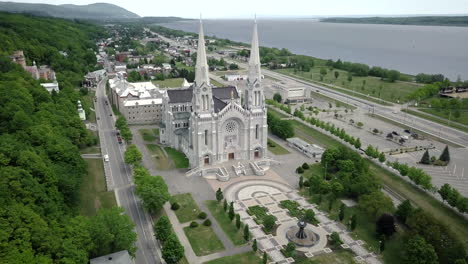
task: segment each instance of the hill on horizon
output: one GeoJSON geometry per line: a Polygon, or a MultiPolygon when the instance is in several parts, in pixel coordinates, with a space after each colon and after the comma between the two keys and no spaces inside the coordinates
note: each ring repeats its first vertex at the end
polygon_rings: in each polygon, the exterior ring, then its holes
{"type": "Polygon", "coordinates": [[[41,16],[46,16],[70,19],[103,20],[130,19],[138,19],[140,16],[121,7],[113,4],[103,3],[97,3],[85,5],[64,4],[60,5],[26,3],[6,2],[0,2],[0,11],[3,11],[13,13],[24,13],[41,16]]]}

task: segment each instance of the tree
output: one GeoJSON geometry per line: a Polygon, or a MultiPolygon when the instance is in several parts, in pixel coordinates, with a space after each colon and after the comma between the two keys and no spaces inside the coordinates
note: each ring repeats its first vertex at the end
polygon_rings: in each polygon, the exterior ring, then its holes
{"type": "Polygon", "coordinates": [[[276,217],[272,215],[268,215],[264,217],[263,218],[263,224],[265,228],[267,231],[271,231],[275,225],[276,219],[276,217]]]}
{"type": "Polygon", "coordinates": [[[339,72],[338,71],[334,71],[335,80],[336,78],[337,80],[339,76],[339,72]]]}
{"type": "Polygon", "coordinates": [[[406,200],[399,205],[398,206],[394,216],[397,216],[404,224],[406,221],[406,219],[412,215],[415,209],[414,208],[411,204],[409,200],[406,200]]]}
{"type": "Polygon", "coordinates": [[[279,103],[283,102],[282,101],[282,98],[280,94],[279,93],[275,93],[273,96],[273,100],[274,100],[279,103]]]}
{"type": "Polygon", "coordinates": [[[420,161],[421,164],[431,164],[430,156],[428,150],[426,150],[423,155],[420,161]]]}
{"type": "Polygon", "coordinates": [[[386,240],[384,236],[383,236],[379,242],[380,243],[379,245],[380,253],[382,253],[385,249],[385,242],[386,240]]]}
{"type": "Polygon", "coordinates": [[[101,209],[95,216],[90,219],[89,230],[91,237],[93,248],[90,255],[93,256],[100,256],[123,250],[128,250],[131,255],[134,256],[137,250],[135,243],[137,239],[137,235],[134,231],[135,226],[129,216],[125,214],[123,209],[118,207],[114,207],[110,209],[101,209]]]}
{"type": "Polygon", "coordinates": [[[302,167],[298,167],[296,170],[296,173],[300,174],[304,173],[304,169],[302,167]]]}
{"type": "Polygon", "coordinates": [[[380,191],[376,191],[369,194],[362,195],[359,199],[358,206],[364,211],[371,216],[376,217],[381,214],[385,212],[393,212],[394,208],[392,200],[381,192],[380,191]]]}
{"type": "Polygon", "coordinates": [[[226,213],[228,206],[227,200],[225,198],[224,201],[223,208],[226,213]]]}
{"type": "Polygon", "coordinates": [[[310,167],[308,163],[304,162],[302,165],[302,168],[305,170],[309,169],[310,167]]]}
{"type": "Polygon", "coordinates": [[[301,175],[299,179],[299,187],[301,190],[304,184],[303,177],[303,176],[301,175]]]}
{"type": "Polygon", "coordinates": [[[357,224],[357,217],[355,213],[351,218],[350,229],[353,230],[356,228],[357,224]]]}
{"type": "Polygon", "coordinates": [[[256,252],[258,248],[257,247],[257,241],[255,238],[253,241],[252,248],[253,252],[256,252]]]}
{"type": "Polygon", "coordinates": [[[262,260],[263,264],[266,264],[268,261],[268,259],[266,251],[264,251],[262,260]]]}
{"type": "Polygon", "coordinates": [[[358,123],[357,121],[357,124],[358,128],[362,128],[364,124],[363,123],[359,121],[358,123]]]}
{"type": "Polygon", "coordinates": [[[342,244],[341,238],[340,237],[338,233],[336,232],[332,232],[332,234],[330,236],[330,243],[335,246],[338,246],[342,244]]]}
{"type": "Polygon", "coordinates": [[[249,227],[247,223],[244,227],[244,232],[243,236],[246,241],[248,241],[250,237],[249,227]]]}
{"type": "Polygon", "coordinates": [[[284,251],[286,257],[293,257],[295,256],[296,244],[292,242],[289,242],[286,246],[285,250],[284,251]]]}
{"type": "Polygon", "coordinates": [[[354,147],[357,149],[359,149],[361,146],[361,142],[359,138],[357,138],[354,143],[354,147]]]}
{"type": "Polygon", "coordinates": [[[449,163],[447,162],[450,162],[450,155],[448,146],[447,144],[439,158],[439,160],[449,163]]]}
{"type": "Polygon", "coordinates": [[[315,215],[314,211],[311,209],[307,209],[304,214],[304,220],[307,222],[312,224],[312,223],[316,222],[315,215]]]}
{"type": "Polygon", "coordinates": [[[156,223],[155,222],[154,229],[155,237],[162,242],[163,245],[165,241],[166,241],[171,234],[172,232],[172,226],[167,216],[165,215],[164,215],[160,217],[156,223]]]}
{"type": "Polygon", "coordinates": [[[140,164],[142,160],[142,155],[141,153],[136,146],[132,144],[127,147],[127,149],[124,154],[124,159],[126,163],[131,165],[136,166],[140,164]]]}
{"type": "Polygon", "coordinates": [[[400,72],[395,70],[391,70],[387,72],[386,77],[388,81],[393,82],[394,82],[400,78],[400,72]]]}
{"type": "Polygon", "coordinates": [[[385,154],[382,152],[380,153],[378,158],[380,162],[385,162],[386,160],[385,154]]]}
{"type": "Polygon", "coordinates": [[[379,218],[376,223],[376,233],[379,235],[385,235],[386,237],[390,237],[394,233],[396,232],[394,220],[394,218],[392,215],[384,213],[379,218]]]}
{"type": "Polygon", "coordinates": [[[240,215],[238,214],[236,214],[236,225],[237,229],[240,229],[241,225],[240,215]]]}
{"type": "Polygon", "coordinates": [[[405,243],[403,249],[403,263],[408,264],[435,264],[439,263],[437,255],[434,249],[431,244],[427,243],[423,237],[417,235],[408,239],[405,243]]]}
{"type": "Polygon", "coordinates": [[[183,258],[184,254],[184,247],[182,246],[174,233],[172,233],[167,239],[163,246],[162,251],[162,256],[166,263],[171,264],[176,264],[183,258]]]}
{"type": "Polygon", "coordinates": [[[345,205],[342,203],[340,207],[339,214],[339,220],[340,222],[343,221],[345,214],[345,205]]]}
{"type": "Polygon", "coordinates": [[[443,200],[444,201],[446,201],[447,200],[449,196],[452,191],[452,189],[450,185],[446,183],[443,185],[442,185],[438,191],[439,194],[443,200]]]}
{"type": "Polygon", "coordinates": [[[164,180],[161,176],[151,176],[146,168],[141,167],[137,167],[134,171],[135,178],[136,190],[137,195],[142,199],[143,205],[150,213],[157,213],[162,207],[170,198],[170,194],[167,186],[164,180]]]}
{"type": "Polygon", "coordinates": [[[233,202],[231,202],[229,207],[229,211],[228,215],[231,221],[234,219],[235,215],[233,202]]]}
{"type": "Polygon", "coordinates": [[[353,76],[351,72],[349,72],[348,75],[347,79],[349,83],[350,82],[351,83],[353,79],[353,76]]]}
{"type": "Polygon", "coordinates": [[[223,198],[223,193],[219,187],[218,190],[216,192],[216,198],[219,204],[219,201],[220,203],[222,199],[223,201],[224,196],[223,198]]]}

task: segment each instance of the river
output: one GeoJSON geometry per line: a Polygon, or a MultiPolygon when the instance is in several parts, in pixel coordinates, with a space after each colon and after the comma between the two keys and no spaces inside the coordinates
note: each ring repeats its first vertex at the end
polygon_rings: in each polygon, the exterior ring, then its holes
{"type": "MultiPolygon", "coordinates": [[[[294,53],[313,56],[324,59],[338,59],[399,70],[404,73],[414,74],[421,73],[441,73],[453,80],[459,76],[463,79],[468,79],[468,27],[421,26],[324,23],[311,19],[277,19],[275,20],[259,20],[258,25],[260,45],[269,47],[286,48],[294,53]]],[[[204,28],[206,36],[214,36],[242,42],[250,43],[253,20],[204,20],[204,28]]],[[[191,20],[161,24],[170,28],[194,32],[198,32],[198,20],[191,20]]]]}

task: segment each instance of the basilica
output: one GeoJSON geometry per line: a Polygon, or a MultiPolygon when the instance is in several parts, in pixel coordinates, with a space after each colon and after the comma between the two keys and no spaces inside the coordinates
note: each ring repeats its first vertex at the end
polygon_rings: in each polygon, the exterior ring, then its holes
{"type": "Polygon", "coordinates": [[[203,26],[200,21],[200,26],[195,74],[195,81],[190,87],[179,89],[168,89],[163,98],[163,114],[160,129],[160,137],[161,143],[182,151],[189,159],[191,168],[207,167],[228,161],[265,159],[267,152],[267,115],[261,77],[260,59],[257,29],[258,24],[254,23],[246,88],[242,94],[236,87],[213,87],[210,83],[206,53],[203,26]]]}

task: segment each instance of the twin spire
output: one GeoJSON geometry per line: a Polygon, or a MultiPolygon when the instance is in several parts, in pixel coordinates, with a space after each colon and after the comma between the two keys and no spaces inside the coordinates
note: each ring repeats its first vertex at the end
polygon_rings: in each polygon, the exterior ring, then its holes
{"type": "MultiPolygon", "coordinates": [[[[204,34],[202,22],[200,17],[199,37],[198,41],[197,58],[195,69],[195,83],[197,87],[201,87],[204,84],[210,86],[210,80],[208,71],[209,69],[206,55],[204,34]]],[[[250,58],[249,61],[249,68],[248,79],[249,83],[259,82],[261,80],[260,63],[260,58],[258,38],[257,27],[257,23],[255,18],[252,38],[250,58]]]]}

